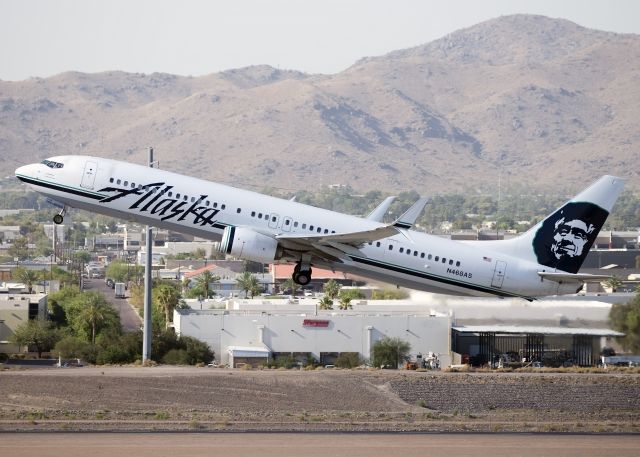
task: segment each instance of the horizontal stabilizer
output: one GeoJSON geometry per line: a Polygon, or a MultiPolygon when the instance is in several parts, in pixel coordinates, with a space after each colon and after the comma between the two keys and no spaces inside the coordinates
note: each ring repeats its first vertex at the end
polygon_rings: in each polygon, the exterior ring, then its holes
{"type": "Polygon", "coordinates": [[[597,282],[601,282],[609,279],[613,276],[607,275],[594,275],[583,273],[578,273],[574,274],[568,273],[544,272],[538,272],[538,274],[541,278],[560,283],[574,283],[597,282]]]}
{"type": "Polygon", "coordinates": [[[385,215],[393,201],[395,200],[395,196],[388,197],[375,208],[367,217],[367,219],[379,222],[383,222],[384,215],[385,215]]]}
{"type": "Polygon", "coordinates": [[[415,223],[417,219],[423,210],[429,198],[425,197],[422,197],[418,200],[404,213],[394,222],[394,226],[400,228],[406,229],[410,229],[415,223]]]}

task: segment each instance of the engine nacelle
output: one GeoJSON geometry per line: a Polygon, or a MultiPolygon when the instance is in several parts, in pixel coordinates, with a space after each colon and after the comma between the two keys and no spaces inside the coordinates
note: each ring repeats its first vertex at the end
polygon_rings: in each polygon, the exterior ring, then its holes
{"type": "Polygon", "coordinates": [[[282,251],[275,239],[259,233],[247,228],[230,226],[225,228],[222,237],[218,250],[223,253],[249,260],[261,263],[271,263],[282,255],[282,251]]]}

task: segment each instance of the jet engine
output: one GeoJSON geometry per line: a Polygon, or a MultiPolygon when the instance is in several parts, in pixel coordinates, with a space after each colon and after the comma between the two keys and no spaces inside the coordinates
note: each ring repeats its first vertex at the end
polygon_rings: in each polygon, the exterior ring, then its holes
{"type": "Polygon", "coordinates": [[[270,263],[278,259],[282,256],[282,249],[274,238],[258,233],[248,228],[241,227],[227,226],[224,230],[218,250],[223,253],[249,260],[261,263],[270,263]]]}

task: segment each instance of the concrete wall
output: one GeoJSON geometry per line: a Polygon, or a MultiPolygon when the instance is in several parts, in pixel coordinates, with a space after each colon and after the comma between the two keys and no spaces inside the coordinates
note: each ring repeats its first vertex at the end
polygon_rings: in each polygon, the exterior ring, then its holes
{"type": "Polygon", "coordinates": [[[376,315],[351,312],[338,313],[300,314],[273,314],[252,312],[176,310],[174,314],[174,325],[177,333],[197,338],[208,343],[215,352],[217,362],[228,363],[227,347],[232,346],[265,347],[274,352],[307,352],[320,361],[321,353],[330,352],[357,352],[365,359],[369,359],[372,345],[378,340],[384,337],[397,337],[410,343],[412,360],[419,353],[426,355],[429,351],[438,354],[443,367],[450,365],[450,318],[441,316],[417,315],[376,315]],[[328,327],[314,327],[302,325],[305,319],[324,320],[328,321],[328,327]]]}

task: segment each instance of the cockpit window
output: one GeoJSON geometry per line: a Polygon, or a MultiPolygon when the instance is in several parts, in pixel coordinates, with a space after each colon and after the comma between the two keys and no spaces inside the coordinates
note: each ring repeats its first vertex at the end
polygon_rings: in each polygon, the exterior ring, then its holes
{"type": "Polygon", "coordinates": [[[58,168],[63,168],[64,164],[62,163],[57,162],[48,160],[43,160],[41,163],[53,169],[58,168]]]}

